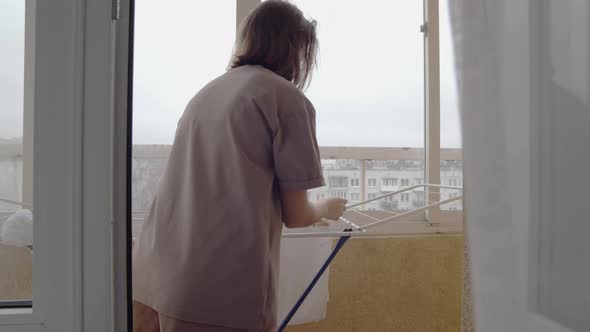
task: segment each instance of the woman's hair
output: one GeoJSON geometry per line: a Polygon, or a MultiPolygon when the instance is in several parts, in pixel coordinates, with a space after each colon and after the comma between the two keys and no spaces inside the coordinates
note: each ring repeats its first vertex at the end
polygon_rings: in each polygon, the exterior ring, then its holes
{"type": "Polygon", "coordinates": [[[303,90],[309,85],[313,71],[316,65],[318,46],[318,42],[316,34],[316,20],[306,20],[301,10],[286,0],[268,0],[259,5],[245,20],[242,24],[229,67],[234,68],[246,65],[260,65],[270,70],[292,82],[299,88],[303,90]]]}

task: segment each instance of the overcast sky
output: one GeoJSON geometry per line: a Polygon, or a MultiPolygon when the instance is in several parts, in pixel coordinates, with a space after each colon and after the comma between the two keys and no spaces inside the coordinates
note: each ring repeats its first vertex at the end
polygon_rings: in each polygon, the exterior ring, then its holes
{"type": "Polygon", "coordinates": [[[25,0],[0,0],[0,45],[2,45],[2,50],[0,53],[0,61],[2,64],[0,67],[0,139],[13,138],[22,136],[23,102],[24,56],[24,8],[25,0]]]}
{"type": "MultiPolygon", "coordinates": [[[[419,28],[423,16],[422,0],[366,0],[362,2],[345,0],[295,0],[296,4],[309,16],[317,19],[320,44],[320,63],[307,94],[317,109],[317,132],[320,145],[422,147],[424,134],[423,129],[423,40],[419,28]],[[334,11],[335,2],[339,7],[334,11]]],[[[134,144],[171,144],[177,122],[187,102],[201,87],[225,71],[235,39],[235,0],[171,0],[163,7],[161,0],[136,0],[134,103],[134,144]]],[[[0,42],[6,46],[0,72],[0,89],[2,96],[0,138],[22,137],[22,83],[24,21],[24,0],[3,0],[0,4],[0,42]]],[[[448,21],[446,13],[446,0],[441,2],[441,137],[443,147],[460,147],[460,138],[448,21]]]]}

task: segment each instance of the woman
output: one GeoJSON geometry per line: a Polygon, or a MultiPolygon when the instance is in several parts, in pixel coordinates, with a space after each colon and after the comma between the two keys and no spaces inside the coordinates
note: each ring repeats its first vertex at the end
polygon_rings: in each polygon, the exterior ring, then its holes
{"type": "Polygon", "coordinates": [[[288,227],[303,227],[311,225],[323,218],[338,219],[344,211],[346,200],[330,199],[312,203],[307,201],[307,190],[324,185],[315,131],[315,112],[311,103],[301,91],[308,83],[316,62],[317,46],[315,23],[307,20],[299,9],[286,1],[270,0],[259,5],[244,22],[228,71],[198,92],[189,103],[179,122],[167,167],[137,243],[133,254],[134,319],[135,331],[274,331],[276,324],[277,281],[279,264],[280,235],[283,223],[288,227]]]}

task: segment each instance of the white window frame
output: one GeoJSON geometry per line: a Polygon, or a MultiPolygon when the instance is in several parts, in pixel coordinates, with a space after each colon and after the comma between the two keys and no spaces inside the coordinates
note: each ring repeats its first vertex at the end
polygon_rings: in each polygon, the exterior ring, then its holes
{"type": "Polygon", "coordinates": [[[328,179],[328,185],[329,187],[340,188],[346,188],[348,185],[348,177],[344,175],[329,175],[327,181],[328,179]],[[345,179],[344,181],[338,181],[344,178],[345,179]],[[334,180],[339,180],[337,181],[334,180]]]}
{"type": "MultiPolygon", "coordinates": [[[[425,0],[425,21],[427,24],[427,32],[425,36],[425,67],[426,89],[426,115],[425,119],[426,153],[426,167],[425,182],[433,184],[441,184],[441,179],[440,160],[462,160],[462,149],[441,149],[440,144],[440,68],[439,25],[439,0],[425,0]],[[445,150],[454,152],[452,157],[444,154],[445,150]]],[[[441,206],[437,206],[428,210],[426,214],[426,220],[431,223],[438,225],[450,226],[455,227],[462,231],[463,219],[463,211],[459,211],[441,210],[441,206]]],[[[435,188],[431,188],[427,196],[429,200],[434,201],[439,198],[440,191],[435,188]]]]}
{"type": "Polygon", "coordinates": [[[398,178],[390,177],[384,177],[386,178],[382,178],[382,185],[385,186],[397,186],[398,184],[398,178]]]}
{"type": "Polygon", "coordinates": [[[377,185],[377,179],[375,178],[369,178],[367,179],[368,183],[368,186],[371,187],[376,187],[377,185]]]}
{"type": "Polygon", "coordinates": [[[401,194],[400,195],[400,201],[403,202],[410,202],[410,194],[408,193],[403,193],[401,194]]]}
{"type": "Polygon", "coordinates": [[[0,309],[0,332],[34,332],[38,331],[65,332],[126,330],[125,323],[115,324],[115,271],[113,264],[114,226],[126,220],[115,220],[114,206],[120,206],[120,202],[115,202],[113,194],[114,173],[114,88],[116,23],[113,19],[113,6],[109,1],[93,0],[60,0],[44,1],[26,0],[26,54],[24,120],[24,174],[33,181],[23,183],[23,198],[33,200],[35,214],[33,268],[33,308],[0,309]]]}

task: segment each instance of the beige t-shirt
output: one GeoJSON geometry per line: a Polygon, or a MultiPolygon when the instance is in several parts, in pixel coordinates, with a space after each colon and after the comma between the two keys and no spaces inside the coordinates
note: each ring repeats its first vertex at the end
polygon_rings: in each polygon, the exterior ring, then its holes
{"type": "Polygon", "coordinates": [[[167,168],[161,179],[158,192],[148,213],[141,233],[134,247],[133,264],[133,298],[168,316],[187,321],[247,329],[268,329],[276,326],[276,302],[281,226],[280,190],[305,190],[325,185],[315,133],[315,111],[309,100],[290,82],[260,66],[243,66],[229,71],[207,85],[192,98],[180,120],[167,168]]]}

